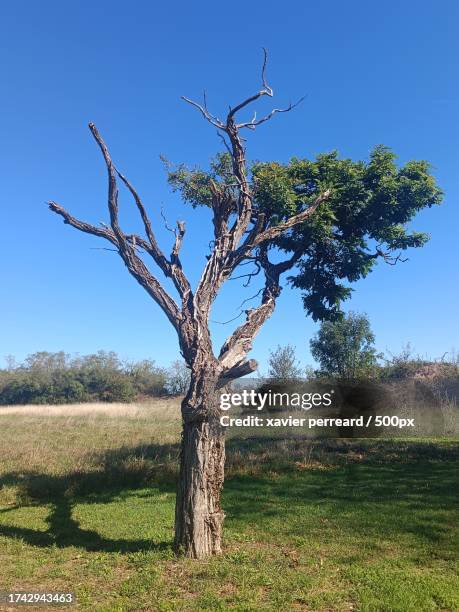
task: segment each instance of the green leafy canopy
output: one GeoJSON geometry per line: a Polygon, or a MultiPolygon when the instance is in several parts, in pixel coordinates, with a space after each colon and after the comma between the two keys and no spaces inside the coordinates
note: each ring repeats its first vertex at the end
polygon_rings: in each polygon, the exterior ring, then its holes
{"type": "MultiPolygon", "coordinates": [[[[289,279],[293,286],[302,290],[305,309],[316,320],[335,319],[341,317],[340,304],[352,291],[348,284],[368,275],[381,255],[391,262],[390,253],[424,245],[428,238],[428,234],[408,230],[407,225],[420,210],[441,203],[443,195],[431,173],[430,163],[423,161],[410,161],[400,167],[396,163],[396,155],[388,148],[380,144],[373,149],[368,161],[356,161],[339,157],[337,151],[318,155],[315,160],[292,158],[288,163],[270,162],[254,162],[249,169],[254,196],[253,220],[262,212],[269,227],[284,221],[308,207],[319,194],[330,188],[331,194],[305,223],[295,227],[271,244],[271,248],[287,253],[300,252],[301,256],[295,272],[289,279]]],[[[194,206],[212,206],[212,183],[225,188],[237,198],[237,187],[234,183],[230,155],[223,153],[213,159],[209,171],[189,169],[182,165],[176,168],[168,167],[168,180],[173,189],[179,191],[184,200],[194,206]]]]}

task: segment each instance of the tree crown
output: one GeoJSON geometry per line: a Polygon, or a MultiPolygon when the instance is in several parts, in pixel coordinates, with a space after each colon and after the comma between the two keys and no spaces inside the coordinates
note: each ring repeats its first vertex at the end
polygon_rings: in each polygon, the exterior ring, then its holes
{"type": "MultiPolygon", "coordinates": [[[[255,162],[249,165],[250,182],[254,197],[252,215],[253,224],[263,215],[264,228],[275,227],[307,209],[321,193],[329,190],[330,194],[311,217],[275,238],[269,243],[269,248],[297,254],[298,268],[289,278],[293,286],[302,289],[305,309],[316,320],[335,319],[341,316],[340,303],[350,296],[352,289],[344,282],[351,283],[367,275],[380,257],[392,265],[402,260],[400,252],[412,247],[422,247],[429,238],[427,233],[408,230],[407,225],[421,209],[441,203],[443,195],[431,173],[431,167],[427,161],[410,161],[400,167],[396,165],[396,155],[387,147],[378,144],[373,150],[368,161],[356,161],[340,158],[337,151],[318,155],[315,160],[294,157],[288,163],[270,162],[255,162]]],[[[168,180],[173,189],[180,192],[182,199],[193,206],[211,206],[216,188],[220,190],[236,203],[236,186],[229,153],[219,153],[211,162],[209,170],[190,169],[183,165],[168,168],[168,180]]]]}
{"type": "Polygon", "coordinates": [[[391,151],[383,146],[376,147],[367,162],[339,158],[336,152],[320,155],[314,160],[295,158],[286,163],[247,161],[244,133],[254,130],[277,114],[291,111],[295,105],[274,109],[264,117],[241,121],[241,114],[263,97],[273,97],[273,91],[266,79],[266,50],[261,73],[262,88],[229,109],[223,120],[208,111],[206,96],[201,104],[184,97],[219,133],[226,150],[212,160],[207,170],[168,165],[168,182],[192,207],[207,206],[212,210],[213,239],[198,287],[192,287],[182,265],[180,254],[185,234],[185,223],[178,220],[171,254],[165,253],[160,247],[146,209],[136,189],[117,168],[102,137],[94,124],[88,126],[102,153],[108,173],[108,206],[110,225],[95,226],[74,217],[56,202],[49,202],[50,209],[80,231],[103,238],[113,245],[131,274],[161,308],[177,332],[182,355],[195,374],[204,372],[224,385],[230,379],[255,371],[257,363],[246,359],[255,336],[273,312],[282,287],[280,277],[290,270],[290,283],[303,291],[304,306],[314,319],[335,319],[341,316],[340,303],[351,294],[349,284],[368,274],[379,257],[392,265],[401,260],[401,251],[424,244],[427,234],[408,231],[407,225],[418,211],[441,201],[442,194],[430,172],[429,163],[422,161],[412,161],[399,168],[391,151]],[[214,353],[209,326],[210,312],[220,289],[243,265],[252,263],[256,269],[245,274],[248,283],[259,272],[265,276],[259,306],[240,312],[247,317],[225,341],[218,355],[214,353]],[[125,233],[119,219],[118,178],[131,194],[144,226],[144,235],[125,233]],[[148,255],[164,276],[172,280],[179,302],[175,299],[147,265],[148,255]]]}
{"type": "Polygon", "coordinates": [[[372,373],[377,363],[377,359],[382,356],[376,352],[374,345],[375,339],[367,315],[350,311],[338,321],[323,321],[316,335],[310,341],[311,354],[320,364],[322,373],[346,379],[354,379],[367,376],[372,373]]]}

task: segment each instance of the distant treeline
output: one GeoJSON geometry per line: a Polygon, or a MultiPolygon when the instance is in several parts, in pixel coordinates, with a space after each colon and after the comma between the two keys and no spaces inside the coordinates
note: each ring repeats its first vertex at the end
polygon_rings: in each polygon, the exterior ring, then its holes
{"type": "MultiPolygon", "coordinates": [[[[188,388],[189,372],[183,361],[175,361],[167,368],[157,366],[154,360],[124,361],[114,352],[100,351],[94,354],[83,356],[74,356],[61,351],[56,353],[43,351],[31,354],[20,364],[11,356],[6,358],[6,367],[0,370],[0,405],[27,404],[60,404],[96,401],[111,402],[127,402],[142,398],[184,394],[188,388]]],[[[387,382],[417,378],[426,381],[457,380],[459,375],[459,359],[456,353],[449,360],[433,361],[414,356],[408,346],[400,355],[393,356],[383,364],[379,363],[361,373],[360,379],[387,382]]],[[[304,380],[319,382],[323,379],[343,380],[332,372],[325,372],[308,368],[304,371],[299,367],[294,348],[288,345],[271,352],[269,362],[269,370],[266,376],[260,375],[266,381],[281,381],[304,380]]]]}
{"type": "Polygon", "coordinates": [[[62,351],[57,353],[39,352],[29,355],[23,363],[17,364],[12,356],[7,358],[7,367],[0,371],[0,405],[23,404],[51,404],[85,402],[89,401],[128,402],[142,397],[184,393],[187,387],[189,375],[184,363],[179,361],[174,362],[169,368],[158,367],[153,360],[145,360],[134,362],[123,362],[116,353],[101,351],[87,356],[72,356],[62,351]]]}

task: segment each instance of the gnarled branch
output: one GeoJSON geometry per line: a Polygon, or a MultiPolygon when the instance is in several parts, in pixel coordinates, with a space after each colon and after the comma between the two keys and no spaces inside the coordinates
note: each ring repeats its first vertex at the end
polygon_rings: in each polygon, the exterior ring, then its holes
{"type": "Polygon", "coordinates": [[[305,97],[303,96],[298,100],[294,103],[290,103],[287,108],[275,108],[271,110],[268,114],[263,117],[259,119],[256,118],[256,112],[250,122],[241,123],[237,125],[238,129],[248,128],[254,130],[258,126],[270,120],[275,114],[289,112],[299,105],[303,101],[305,97]]]}
{"type": "Polygon", "coordinates": [[[115,235],[112,230],[106,227],[98,227],[79,220],[74,217],[69,213],[59,204],[53,201],[49,201],[48,204],[49,209],[63,218],[65,224],[68,224],[77,229],[85,233],[106,239],[116,246],[119,246],[115,235]]]}
{"type": "Polygon", "coordinates": [[[209,112],[207,108],[207,103],[204,95],[204,103],[200,104],[190,99],[185,96],[181,96],[181,99],[195,107],[202,113],[203,117],[213,125],[219,129],[225,129],[224,123],[216,117],[209,112]]]}
{"type": "Polygon", "coordinates": [[[285,261],[275,264],[269,261],[266,248],[261,248],[258,260],[265,273],[265,285],[262,295],[261,304],[257,307],[246,311],[246,321],[238,327],[224,343],[219,354],[219,361],[223,368],[232,368],[243,361],[251,349],[253,340],[264,324],[274,311],[277,298],[281,294],[280,275],[295,265],[301,255],[299,251],[294,253],[292,257],[285,261]]]}
{"type": "Polygon", "coordinates": [[[217,128],[227,150],[231,156],[234,178],[239,191],[237,206],[237,215],[231,228],[227,230],[228,224],[232,210],[221,191],[211,185],[213,200],[215,239],[213,249],[195,294],[195,307],[208,319],[211,305],[223,283],[229,278],[236,267],[249,255],[251,250],[273,240],[292,227],[305,221],[315,210],[320,203],[329,195],[329,190],[320,195],[309,208],[275,227],[266,227],[264,213],[259,214],[251,230],[249,228],[253,215],[253,192],[247,177],[248,172],[244,144],[239,132],[242,127],[255,127],[268,120],[277,113],[292,110],[296,105],[290,104],[286,109],[273,109],[269,115],[258,120],[254,117],[251,122],[238,124],[235,119],[237,114],[243,109],[264,96],[273,97],[273,89],[268,85],[266,76],[267,52],[263,48],[264,56],[262,68],[262,89],[229,109],[225,123],[208,111],[205,95],[203,105],[184,97],[183,99],[197,108],[208,121],[217,128]],[[248,232],[247,238],[240,244],[243,237],[248,232]],[[224,138],[225,133],[228,137],[229,143],[224,138]]]}
{"type": "Polygon", "coordinates": [[[252,238],[252,241],[247,243],[244,247],[250,249],[260,245],[267,241],[272,241],[291,228],[304,222],[312,215],[320,204],[329,197],[332,191],[328,189],[317,197],[309,207],[303,211],[291,217],[284,222],[261,231],[252,238]]]}
{"type": "Polygon", "coordinates": [[[257,370],[258,364],[256,360],[252,359],[241,363],[223,372],[219,379],[217,383],[217,388],[222,388],[233,380],[234,380],[252,373],[257,370]]]}
{"type": "Polygon", "coordinates": [[[271,264],[267,258],[268,244],[296,225],[305,221],[330,193],[325,191],[305,210],[277,226],[270,227],[265,215],[253,209],[254,191],[249,179],[244,140],[240,134],[242,128],[253,129],[277,114],[292,110],[297,104],[291,104],[285,109],[276,108],[259,120],[255,113],[251,121],[239,123],[235,120],[241,111],[264,96],[273,97],[273,91],[266,78],[267,54],[263,49],[264,55],[261,73],[262,89],[230,108],[224,120],[209,112],[205,93],[203,103],[198,103],[183,96],[185,101],[198,109],[207,121],[217,128],[231,157],[234,180],[230,188],[211,182],[214,234],[213,247],[195,293],[191,291],[191,286],[182,269],[180,254],[185,233],[185,224],[180,220],[172,231],[175,238],[169,258],[160,248],[144,205],[137,191],[126,177],[115,168],[107,147],[95,125],[91,123],[89,127],[103,155],[108,173],[108,206],[111,226],[95,226],[76,219],[57,203],[49,202],[50,210],[63,217],[64,221],[79,230],[108,240],[117,250],[129,271],[163,309],[178,333],[182,352],[190,363],[199,355],[213,356],[208,322],[211,307],[222,284],[230,278],[237,266],[248,260],[255,261],[256,271],[243,275],[249,282],[262,268],[266,277],[260,307],[245,311],[246,319],[227,340],[221,350],[218,365],[225,380],[241,376],[250,365],[245,359],[253,338],[274,309],[276,299],[280,292],[279,276],[298,261],[298,254],[279,264],[271,264]],[[118,196],[117,177],[123,182],[132,196],[143,223],[146,238],[133,234],[125,234],[120,227],[118,212],[118,196]],[[171,278],[181,298],[181,309],[148,269],[139,253],[139,249],[148,254],[167,277],[171,278]]]}
{"type": "MultiPolygon", "coordinates": [[[[108,173],[108,206],[110,217],[110,228],[105,225],[98,227],[79,220],[66,211],[63,207],[55,202],[49,202],[49,209],[64,218],[64,222],[83,232],[103,238],[115,245],[126,266],[131,274],[158,304],[162,309],[176,330],[179,331],[182,315],[176,303],[146,266],[135,250],[138,245],[148,252],[155,260],[163,271],[174,277],[173,266],[164,256],[157,245],[145,210],[137,194],[128,181],[123,177],[123,181],[128,187],[135,199],[146,229],[149,241],[135,235],[125,235],[120,228],[118,216],[118,193],[116,177],[119,174],[112,161],[106,145],[94,124],[90,122],[89,127],[103,155],[108,173]]],[[[178,277],[176,285],[186,292],[186,285],[182,285],[178,277]]]]}

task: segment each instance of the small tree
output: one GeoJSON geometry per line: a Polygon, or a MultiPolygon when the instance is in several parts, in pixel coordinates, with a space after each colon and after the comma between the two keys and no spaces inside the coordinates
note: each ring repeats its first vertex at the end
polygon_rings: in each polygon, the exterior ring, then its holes
{"type": "Polygon", "coordinates": [[[354,379],[366,377],[374,371],[379,355],[374,347],[375,338],[371,330],[368,317],[364,314],[351,312],[336,321],[324,321],[316,335],[310,342],[311,353],[320,364],[322,372],[328,375],[336,376],[342,379],[354,379]]]}
{"type": "Polygon", "coordinates": [[[17,361],[14,355],[9,354],[5,356],[6,371],[11,372],[15,370],[18,366],[17,361]]]}
{"type": "Polygon", "coordinates": [[[441,201],[441,193],[429,171],[428,162],[412,161],[399,169],[395,163],[395,155],[385,147],[376,147],[368,162],[339,159],[337,152],[320,155],[314,160],[293,158],[288,163],[270,162],[248,163],[243,132],[254,130],[281,112],[290,111],[295,105],[274,109],[264,117],[241,118],[241,114],[260,98],[273,97],[273,91],[266,80],[266,53],[260,89],[230,108],[222,120],[210,112],[205,99],[201,105],[185,97],[220,134],[226,149],[213,159],[208,170],[183,166],[168,168],[168,181],[192,207],[203,206],[211,210],[213,234],[201,277],[196,287],[192,287],[183,267],[180,255],[185,233],[185,222],[178,221],[170,255],[161,250],[145,207],[136,189],[115,166],[105,143],[95,125],[89,124],[90,130],[103,155],[108,174],[108,207],[110,224],[97,226],[77,219],[56,202],[48,203],[51,211],[62,217],[65,223],[81,231],[108,241],[119,255],[130,273],[164,312],[177,334],[182,355],[191,371],[190,385],[182,404],[183,432],[176,508],[175,546],[190,556],[200,558],[220,552],[224,513],[219,499],[224,477],[225,446],[218,401],[219,389],[230,381],[255,371],[258,363],[248,357],[254,338],[274,311],[282,287],[281,276],[290,270],[292,285],[302,289],[305,308],[316,320],[337,317],[340,304],[352,291],[343,282],[353,282],[369,273],[379,258],[393,264],[401,259],[395,250],[423,246],[427,236],[416,232],[409,233],[405,226],[418,211],[441,201]],[[253,264],[254,270],[245,274],[249,279],[256,274],[264,276],[260,304],[245,311],[245,320],[231,332],[218,353],[214,351],[209,324],[211,309],[223,284],[246,264],[253,264]],[[120,226],[117,179],[124,184],[132,196],[144,226],[144,236],[124,231],[120,226]],[[160,271],[174,284],[174,297],[156,275],[160,271]],[[147,261],[157,266],[154,272],[147,265],[147,261]]]}
{"type": "Polygon", "coordinates": [[[184,395],[189,388],[191,375],[190,371],[185,362],[176,359],[170,366],[167,372],[167,389],[171,394],[178,395],[184,395]]]}
{"type": "Polygon", "coordinates": [[[129,362],[124,365],[124,371],[129,378],[137,393],[144,395],[157,396],[165,393],[167,381],[167,373],[165,369],[157,366],[153,360],[146,359],[136,362],[129,362]]]}
{"type": "Polygon", "coordinates": [[[269,366],[268,375],[270,379],[274,379],[280,381],[287,381],[297,379],[301,377],[302,373],[299,363],[296,356],[295,348],[289,344],[281,347],[279,344],[274,351],[270,351],[270,356],[268,362],[269,366]]]}
{"type": "Polygon", "coordinates": [[[64,351],[54,352],[56,353],[45,351],[40,351],[35,353],[34,353],[27,356],[24,363],[24,367],[35,372],[51,372],[55,370],[64,370],[69,364],[69,356],[64,351]]]}

